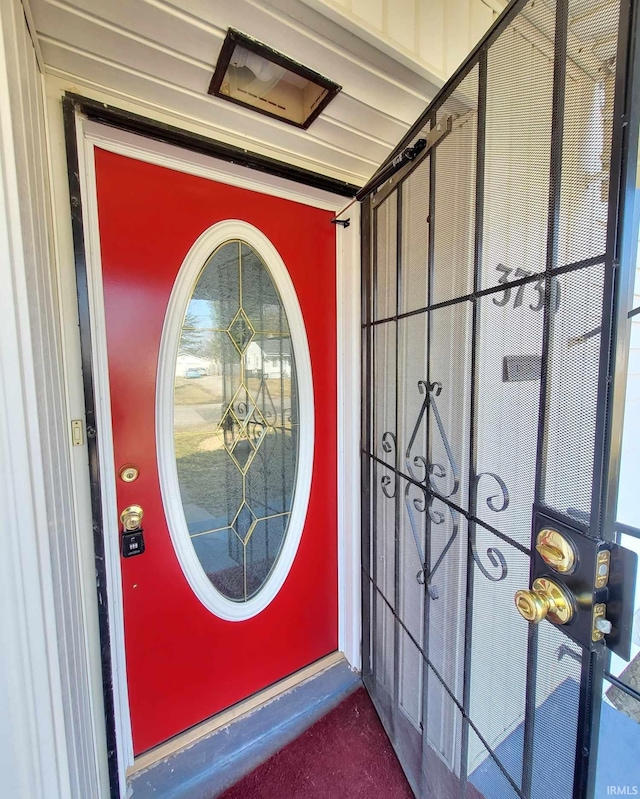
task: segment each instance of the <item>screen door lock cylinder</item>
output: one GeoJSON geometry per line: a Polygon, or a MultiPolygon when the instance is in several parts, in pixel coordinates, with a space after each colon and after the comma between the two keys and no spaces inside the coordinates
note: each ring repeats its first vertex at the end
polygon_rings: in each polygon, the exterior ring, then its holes
{"type": "Polygon", "coordinates": [[[574,571],[576,564],[576,553],[571,541],[560,532],[551,528],[543,528],[538,534],[536,538],[536,549],[547,566],[559,573],[564,574],[570,573],[574,571]]]}

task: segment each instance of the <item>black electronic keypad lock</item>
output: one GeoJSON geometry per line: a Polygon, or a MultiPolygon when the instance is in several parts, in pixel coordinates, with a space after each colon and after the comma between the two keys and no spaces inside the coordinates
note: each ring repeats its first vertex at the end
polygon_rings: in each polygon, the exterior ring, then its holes
{"type": "Polygon", "coordinates": [[[126,558],[142,554],[145,550],[145,546],[143,534],[143,530],[141,528],[137,530],[128,532],[123,532],[122,537],[122,556],[126,558]]]}

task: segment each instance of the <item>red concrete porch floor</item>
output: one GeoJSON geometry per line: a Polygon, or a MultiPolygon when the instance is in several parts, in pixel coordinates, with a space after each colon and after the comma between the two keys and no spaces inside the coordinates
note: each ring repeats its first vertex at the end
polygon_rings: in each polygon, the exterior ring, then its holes
{"type": "Polygon", "coordinates": [[[360,688],[301,735],[221,795],[220,799],[356,799],[413,799],[413,795],[374,708],[364,688],[360,688]]]}

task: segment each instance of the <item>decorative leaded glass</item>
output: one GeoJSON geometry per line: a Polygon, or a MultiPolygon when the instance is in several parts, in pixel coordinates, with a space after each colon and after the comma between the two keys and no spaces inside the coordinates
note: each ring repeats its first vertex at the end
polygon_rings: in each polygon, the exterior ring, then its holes
{"type": "Polygon", "coordinates": [[[263,260],[247,243],[231,240],[215,250],[201,271],[188,304],[182,328],[175,373],[174,400],[175,451],[181,498],[191,541],[202,566],[213,586],[226,597],[239,602],[247,601],[265,584],[283,546],[292,506],[298,457],[298,408],[296,371],[288,321],[280,295],[263,260]]]}

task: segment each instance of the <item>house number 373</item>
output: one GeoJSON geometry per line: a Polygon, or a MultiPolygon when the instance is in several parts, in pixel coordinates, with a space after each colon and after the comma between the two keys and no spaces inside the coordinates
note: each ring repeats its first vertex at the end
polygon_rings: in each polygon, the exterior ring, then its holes
{"type": "MultiPolygon", "coordinates": [[[[515,291],[513,302],[513,309],[523,306],[525,290],[531,288],[538,294],[534,302],[528,304],[529,309],[535,312],[542,310],[545,304],[547,291],[545,277],[541,276],[535,283],[522,284],[516,287],[506,285],[501,298],[493,297],[493,303],[500,307],[506,306],[510,303],[512,295],[512,287],[515,291]]],[[[499,284],[507,284],[513,272],[512,281],[531,276],[532,272],[519,268],[514,270],[502,264],[498,264],[495,269],[500,273],[499,284]]],[[[551,306],[555,313],[560,307],[560,288],[559,281],[555,277],[551,279],[551,306]]]]}

